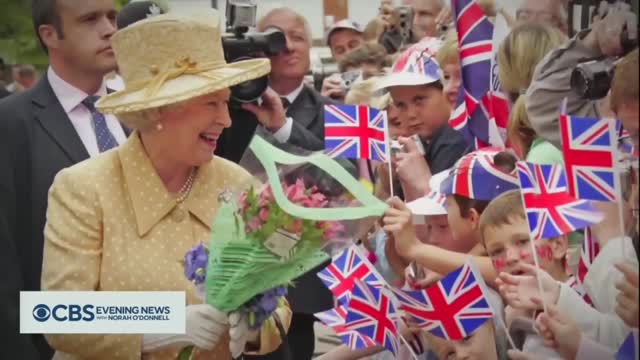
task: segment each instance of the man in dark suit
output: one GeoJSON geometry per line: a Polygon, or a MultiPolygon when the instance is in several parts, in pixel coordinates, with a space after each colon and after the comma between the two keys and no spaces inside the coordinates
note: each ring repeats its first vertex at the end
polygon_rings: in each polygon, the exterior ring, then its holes
{"type": "Polygon", "coordinates": [[[19,335],[19,290],[36,291],[40,289],[43,239],[48,190],[55,176],[60,170],[114,147],[126,139],[126,132],[115,118],[97,113],[92,105],[98,96],[107,95],[103,77],[116,68],[115,57],[110,45],[110,38],[115,31],[116,11],[112,0],[33,0],[32,9],[36,33],[49,57],[50,66],[47,72],[33,88],[25,92],[0,100],[0,151],[4,156],[0,160],[0,225],[4,224],[4,229],[0,228],[0,239],[4,277],[10,281],[0,294],[0,336],[3,340],[2,356],[8,359],[50,359],[53,353],[41,335],[19,335]]]}
{"type": "MultiPolygon", "coordinates": [[[[270,57],[272,68],[269,78],[269,88],[260,105],[246,104],[241,108],[231,108],[232,127],[224,131],[218,143],[217,154],[233,161],[240,161],[254,133],[263,135],[278,143],[287,144],[311,151],[324,150],[324,106],[328,101],[310,87],[304,84],[304,76],[309,72],[310,62],[311,35],[308,23],[302,16],[287,8],[277,8],[265,15],[258,23],[258,30],[263,31],[269,28],[277,28],[286,35],[286,48],[277,55],[270,57]],[[275,108],[285,109],[282,113],[272,110],[275,108]]],[[[287,344],[272,354],[256,357],[262,359],[289,359],[303,360],[312,359],[315,343],[314,326],[315,318],[313,314],[333,307],[333,299],[331,293],[316,276],[318,268],[295,280],[295,287],[289,288],[289,299],[294,314],[287,338],[287,344]]]]}

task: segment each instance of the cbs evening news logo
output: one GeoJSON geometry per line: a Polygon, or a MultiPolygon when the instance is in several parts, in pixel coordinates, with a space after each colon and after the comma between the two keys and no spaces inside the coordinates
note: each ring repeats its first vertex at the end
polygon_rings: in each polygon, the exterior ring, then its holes
{"type": "Polygon", "coordinates": [[[33,316],[35,320],[42,322],[52,319],[59,322],[68,321],[92,321],[96,319],[100,320],[119,321],[146,321],[150,320],[161,321],[168,321],[171,310],[170,306],[95,306],[90,304],[82,306],[77,304],[69,304],[71,305],[60,304],[56,305],[52,308],[45,304],[37,304],[33,310],[33,316]]]}
{"type": "Polygon", "coordinates": [[[185,333],[185,292],[21,292],[20,299],[20,325],[21,333],[94,333],[105,334],[160,333],[185,333]]]}

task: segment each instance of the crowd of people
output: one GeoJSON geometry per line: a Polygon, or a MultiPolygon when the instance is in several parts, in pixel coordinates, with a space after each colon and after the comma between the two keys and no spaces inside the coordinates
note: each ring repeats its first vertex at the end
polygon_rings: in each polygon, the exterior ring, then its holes
{"type": "MultiPolygon", "coordinates": [[[[564,163],[558,118],[562,107],[571,115],[619,121],[633,147],[639,145],[638,48],[624,51],[623,37],[637,37],[637,18],[625,3],[601,5],[590,27],[570,37],[566,0],[523,0],[509,24],[510,31],[496,51],[499,82],[511,105],[504,149],[478,147],[449,125],[463,90],[462,54],[450,2],[441,0],[381,0],[378,17],[365,26],[345,18],[329,28],[323,38],[341,72],[326,78],[318,90],[306,84],[313,38],[306,15],[284,7],[269,11],[257,21],[256,31],[277,28],[285,34],[286,47],[277,54],[226,64],[221,37],[225,30],[215,9],[194,16],[155,10],[137,21],[124,21],[111,0],[32,0],[34,31],[50,62],[39,80],[32,66],[15,66],[10,94],[0,101],[0,270],[4,275],[0,293],[0,337],[3,341],[1,359],[175,359],[182,346],[193,345],[202,350],[194,358],[211,359],[310,359],[314,356],[316,313],[334,307],[334,297],[316,275],[320,267],[296,279],[287,296],[288,305],[269,320],[287,329],[283,338],[273,326],[250,332],[242,323],[248,320],[201,303],[178,262],[190,247],[209,237],[222,190],[241,190],[252,176],[238,165],[254,135],[311,152],[325,150],[324,105],[333,104],[363,105],[387,111],[389,136],[399,145],[388,164],[359,159],[344,165],[378,198],[389,203],[388,211],[359,243],[375,256],[375,266],[390,285],[424,290],[472,259],[489,288],[487,296],[495,317],[461,341],[447,341],[412,326],[401,330],[405,339],[414,339],[403,345],[395,358],[448,359],[612,359],[629,334],[638,332],[638,158],[633,156],[621,166],[622,198],[617,202],[596,204],[605,219],[590,228],[601,250],[580,282],[570,252],[584,240],[582,230],[530,244],[529,228],[515,170],[517,160],[543,164],[564,163]],[[186,295],[186,334],[159,335],[19,334],[20,291],[184,291],[186,295]],[[585,59],[618,58],[606,99],[586,100],[571,89],[571,72],[585,59]],[[240,105],[231,99],[232,86],[267,75],[269,84],[260,101],[240,105]],[[413,15],[410,34],[394,52],[388,45],[397,21],[396,5],[410,6],[413,15]],[[419,223],[406,205],[435,191],[447,198],[444,204],[431,204],[430,214],[419,223]],[[121,86],[109,86],[115,78],[121,86]]],[[[323,359],[393,359],[382,347],[353,350],[344,344],[319,357],[323,359]]],[[[493,0],[475,0],[492,22],[500,11],[493,0]]]]}

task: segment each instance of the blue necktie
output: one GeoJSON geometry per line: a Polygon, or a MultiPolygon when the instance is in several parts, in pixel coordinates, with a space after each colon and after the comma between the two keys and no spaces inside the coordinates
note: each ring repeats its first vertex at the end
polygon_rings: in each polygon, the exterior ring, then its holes
{"type": "Polygon", "coordinates": [[[95,102],[100,98],[97,96],[89,96],[83,100],[82,103],[91,113],[93,121],[94,129],[98,147],[100,153],[104,152],[118,146],[118,144],[115,138],[107,126],[106,120],[103,114],[97,111],[95,107],[95,102]]]}

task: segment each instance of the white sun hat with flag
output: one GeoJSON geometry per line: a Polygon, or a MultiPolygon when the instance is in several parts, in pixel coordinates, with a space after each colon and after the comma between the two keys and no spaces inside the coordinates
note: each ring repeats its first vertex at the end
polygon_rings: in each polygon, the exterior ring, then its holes
{"type": "Polygon", "coordinates": [[[393,65],[390,73],[383,78],[377,86],[377,90],[382,90],[397,86],[415,86],[426,85],[441,81],[441,77],[442,71],[435,57],[443,42],[436,38],[428,37],[413,45],[403,52],[398,58],[393,65]]]}

